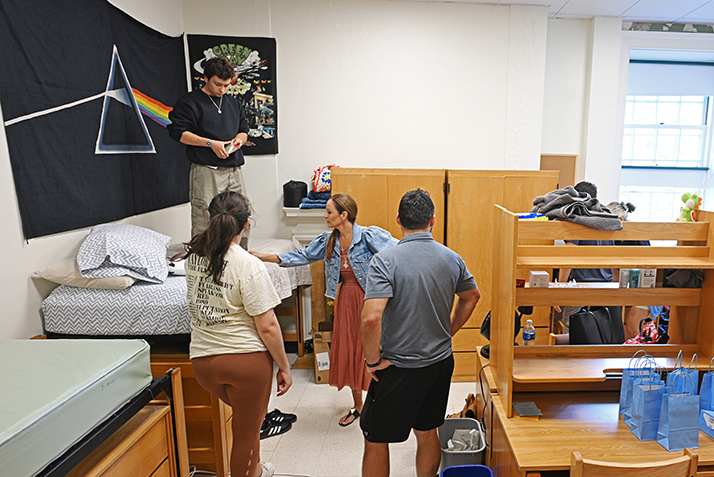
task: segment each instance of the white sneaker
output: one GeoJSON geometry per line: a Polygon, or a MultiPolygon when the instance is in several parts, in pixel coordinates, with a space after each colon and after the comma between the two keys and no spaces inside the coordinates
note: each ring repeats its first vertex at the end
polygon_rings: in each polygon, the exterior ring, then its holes
{"type": "Polygon", "coordinates": [[[274,470],[273,465],[269,462],[261,462],[260,467],[261,465],[262,471],[260,477],[272,477],[274,474],[274,470]]]}

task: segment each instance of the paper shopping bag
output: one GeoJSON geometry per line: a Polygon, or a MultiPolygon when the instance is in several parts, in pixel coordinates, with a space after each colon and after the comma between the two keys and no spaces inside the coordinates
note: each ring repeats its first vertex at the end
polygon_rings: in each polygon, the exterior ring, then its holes
{"type": "Polygon", "coordinates": [[[693,391],[690,374],[674,372],[672,378],[672,383],[667,385],[667,391],[663,396],[657,436],[657,442],[669,451],[682,450],[687,447],[698,448],[699,430],[699,398],[693,391]],[[683,393],[676,395],[673,391],[678,380],[686,381],[683,393]]]}
{"type": "Polygon", "coordinates": [[[619,405],[619,412],[625,419],[630,418],[630,411],[634,378],[639,376],[648,375],[650,370],[650,358],[644,350],[639,350],[631,358],[627,368],[623,369],[619,405]]]}
{"type": "Polygon", "coordinates": [[[640,384],[633,387],[631,429],[634,435],[643,441],[657,440],[657,435],[663,397],[666,388],[663,380],[655,384],[640,384]]]}
{"type": "Polygon", "coordinates": [[[699,396],[700,410],[714,411],[714,372],[711,371],[712,362],[714,358],[711,359],[708,372],[703,375],[699,396]]]}
{"type": "Polygon", "coordinates": [[[704,410],[700,411],[699,425],[699,429],[707,434],[712,437],[714,437],[714,411],[704,410]]]}
{"type": "MultiPolygon", "coordinates": [[[[699,372],[697,369],[698,358],[696,354],[694,354],[688,367],[683,367],[682,356],[682,351],[680,351],[676,362],[674,371],[679,371],[690,375],[691,381],[694,385],[693,390],[693,394],[697,395],[697,388],[699,381],[699,372]]],[[[679,379],[674,389],[674,393],[683,393],[684,391],[683,387],[686,385],[685,380],[679,379]]],[[[670,373],[667,377],[667,384],[669,386],[673,373],[670,373]]]]}

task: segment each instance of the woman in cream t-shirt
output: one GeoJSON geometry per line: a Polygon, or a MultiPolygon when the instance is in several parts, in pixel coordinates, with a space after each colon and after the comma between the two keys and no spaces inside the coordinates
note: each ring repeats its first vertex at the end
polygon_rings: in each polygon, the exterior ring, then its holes
{"type": "Polygon", "coordinates": [[[260,429],[269,401],[274,360],[278,367],[277,378],[278,396],[283,395],[292,384],[289,364],[284,349],[281,330],[273,309],[280,301],[273,287],[264,264],[239,246],[243,231],[248,227],[250,207],[245,197],[235,192],[223,192],[215,197],[209,207],[210,219],[207,230],[198,234],[190,241],[186,266],[188,300],[192,329],[190,355],[195,377],[202,387],[231,406],[233,410],[232,426],[233,442],[231,457],[231,476],[269,477],[273,475],[272,464],[260,462],[260,429]]]}

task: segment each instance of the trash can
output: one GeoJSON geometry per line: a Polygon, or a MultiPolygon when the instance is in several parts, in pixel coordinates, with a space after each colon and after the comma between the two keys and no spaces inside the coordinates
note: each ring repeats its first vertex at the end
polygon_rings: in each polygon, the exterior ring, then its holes
{"type": "Polygon", "coordinates": [[[463,466],[452,466],[444,468],[441,474],[441,477],[494,477],[494,475],[490,468],[482,465],[465,465],[463,466]]]}
{"type": "Polygon", "coordinates": [[[473,464],[482,464],[484,461],[485,439],[484,434],[479,422],[475,419],[469,418],[447,418],[441,426],[437,430],[441,448],[441,470],[451,466],[457,466],[473,464]],[[452,438],[455,429],[477,429],[480,436],[480,443],[479,448],[475,450],[459,451],[448,450],[448,440],[452,438]]]}

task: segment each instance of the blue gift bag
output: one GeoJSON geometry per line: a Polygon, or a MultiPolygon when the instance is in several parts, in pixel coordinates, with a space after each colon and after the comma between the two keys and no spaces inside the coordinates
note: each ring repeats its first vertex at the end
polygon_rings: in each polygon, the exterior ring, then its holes
{"type": "Polygon", "coordinates": [[[714,438],[714,411],[704,410],[700,411],[699,425],[699,429],[714,438]]]}
{"type": "Polygon", "coordinates": [[[663,396],[657,436],[657,442],[669,451],[682,450],[687,447],[698,448],[699,430],[699,398],[693,391],[694,387],[689,374],[676,371],[670,374],[672,382],[667,385],[667,391],[663,396]],[[673,393],[679,380],[685,381],[683,393],[673,393]]]}
{"type": "MultiPolygon", "coordinates": [[[[698,362],[698,358],[696,354],[694,354],[687,369],[683,365],[682,351],[680,351],[675,364],[674,371],[680,371],[689,374],[694,385],[693,390],[693,394],[698,394],[699,372],[697,369],[698,362]],[[694,367],[692,368],[693,363],[694,367]]],[[[677,394],[684,392],[683,386],[685,386],[684,380],[679,379],[674,390],[677,394]]],[[[669,387],[670,381],[670,375],[667,376],[667,384],[669,387]]]]}
{"type": "Polygon", "coordinates": [[[708,372],[703,375],[701,387],[699,395],[700,410],[714,411],[714,373],[711,369],[713,358],[709,366],[708,372]]]}
{"type": "Polygon", "coordinates": [[[652,361],[650,356],[643,350],[639,350],[631,358],[627,368],[623,369],[619,405],[619,412],[626,420],[631,418],[630,411],[634,379],[645,375],[649,375],[652,361]]]}
{"type": "Polygon", "coordinates": [[[632,417],[630,423],[630,427],[634,435],[643,441],[649,441],[656,440],[659,424],[663,395],[665,394],[666,386],[660,375],[655,373],[655,376],[659,379],[652,379],[650,383],[633,385],[632,412],[632,417]]]}
{"type": "Polygon", "coordinates": [[[634,392],[637,387],[642,386],[655,386],[660,384],[664,385],[665,384],[662,380],[660,375],[649,368],[646,376],[637,376],[631,378],[632,386],[632,396],[629,409],[623,415],[624,422],[633,430],[633,421],[635,402],[634,392]]]}

